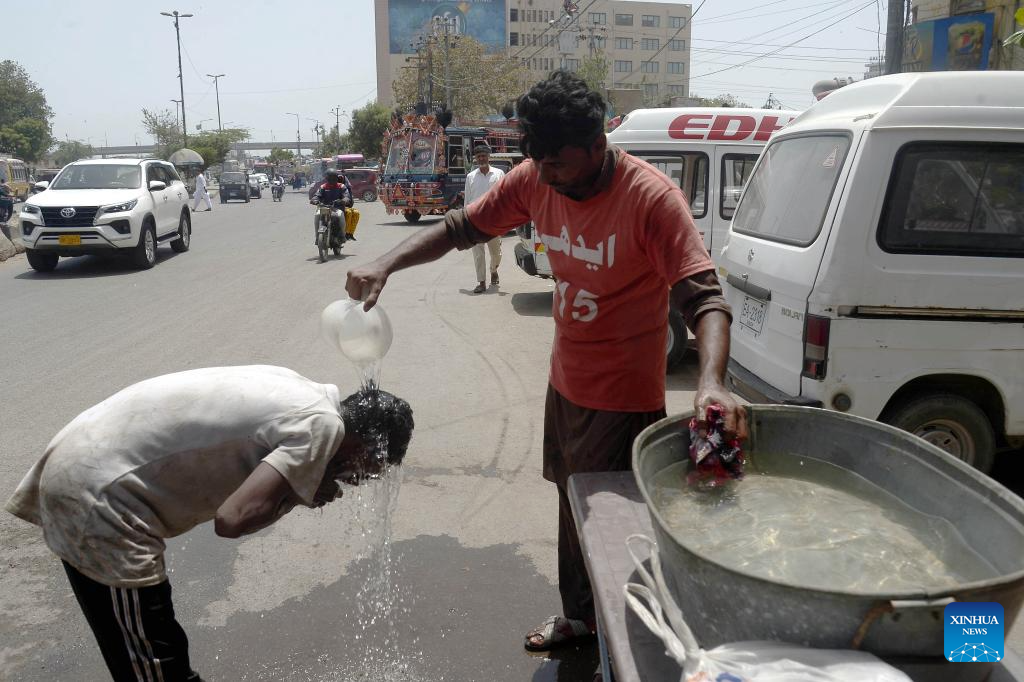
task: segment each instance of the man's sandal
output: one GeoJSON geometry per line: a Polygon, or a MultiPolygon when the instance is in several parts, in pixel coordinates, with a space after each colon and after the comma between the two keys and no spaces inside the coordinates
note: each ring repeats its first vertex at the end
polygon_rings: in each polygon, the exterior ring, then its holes
{"type": "Polygon", "coordinates": [[[529,651],[545,651],[592,638],[595,634],[587,624],[581,620],[568,619],[562,616],[551,616],[535,629],[526,634],[524,641],[524,648],[529,651]]]}

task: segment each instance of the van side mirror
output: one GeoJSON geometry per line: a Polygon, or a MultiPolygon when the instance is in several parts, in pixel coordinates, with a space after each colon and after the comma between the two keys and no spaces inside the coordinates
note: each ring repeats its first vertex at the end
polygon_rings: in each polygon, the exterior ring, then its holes
{"type": "Polygon", "coordinates": [[[158,191],[166,189],[166,183],[162,181],[157,180],[150,181],[148,186],[150,191],[158,191]]]}

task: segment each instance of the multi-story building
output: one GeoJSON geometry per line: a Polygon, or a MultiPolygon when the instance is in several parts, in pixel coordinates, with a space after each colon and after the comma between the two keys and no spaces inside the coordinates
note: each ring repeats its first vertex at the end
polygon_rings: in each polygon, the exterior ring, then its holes
{"type": "Polygon", "coordinates": [[[588,56],[602,54],[608,65],[606,84],[611,89],[641,90],[645,104],[654,105],[689,95],[691,26],[692,5],[680,2],[644,2],[628,0],[575,0],[576,10],[571,21],[566,18],[563,0],[375,0],[378,101],[393,106],[392,84],[415,53],[417,40],[431,30],[432,17],[450,18],[458,32],[472,36],[493,50],[503,50],[522,61],[535,81],[557,68],[577,69],[588,56]]]}
{"type": "Polygon", "coordinates": [[[978,69],[1001,70],[1024,70],[1024,48],[1016,46],[1005,47],[1001,44],[1010,35],[1021,28],[1015,23],[1014,13],[1020,6],[1020,0],[911,0],[904,41],[902,70],[965,70],[978,69]]]}

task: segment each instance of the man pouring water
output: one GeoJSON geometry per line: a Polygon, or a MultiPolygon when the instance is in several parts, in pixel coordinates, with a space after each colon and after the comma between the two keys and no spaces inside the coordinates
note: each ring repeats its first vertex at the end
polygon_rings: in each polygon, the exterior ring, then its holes
{"type": "Polygon", "coordinates": [[[695,338],[701,365],[694,406],[701,417],[711,405],[721,405],[725,435],[746,438],[746,415],[723,384],[729,352],[730,312],[680,186],[652,166],[608,145],[604,132],[605,104],[601,95],[572,73],[557,71],[518,100],[517,108],[524,153],[529,157],[479,200],[463,210],[448,212],[442,225],[424,228],[376,261],[349,271],[346,287],[350,297],[364,299],[366,308],[373,307],[392,272],[440,258],[454,248],[466,250],[531,220],[546,249],[557,282],[553,300],[555,331],[544,419],[543,476],[556,484],[559,496],[559,584],[563,611],[527,634],[523,645],[529,650],[547,650],[591,635],[596,630],[593,598],[566,491],[567,479],[574,473],[629,469],[631,444],[641,429],[665,416],[667,312],[670,305],[682,314],[695,338]]]}
{"type": "Polygon", "coordinates": [[[341,484],[356,485],[402,463],[414,425],[409,404],[383,391],[364,389],[343,399],[337,386],[317,383],[287,369],[265,365],[197,369],[153,378],[130,386],[79,415],[54,438],[5,506],[9,512],[42,528],[46,543],[59,558],[115,682],[201,680],[191,667],[186,634],[175,618],[164,561],[165,540],[213,519],[216,535],[235,539],[273,524],[297,506],[318,508],[342,496],[341,484]]]}

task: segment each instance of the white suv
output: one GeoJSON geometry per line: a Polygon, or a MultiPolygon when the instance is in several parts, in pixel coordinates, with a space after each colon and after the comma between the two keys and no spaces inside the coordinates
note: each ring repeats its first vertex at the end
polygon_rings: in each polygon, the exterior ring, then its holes
{"type": "Polygon", "coordinates": [[[145,269],[155,265],[157,244],[167,241],[176,252],[188,251],[191,231],[187,189],[171,163],[152,159],[109,159],[79,161],[66,166],[45,190],[32,196],[22,207],[19,218],[22,238],[30,266],[38,272],[51,272],[57,265],[60,256],[96,255],[127,253],[137,267],[145,269]]]}

